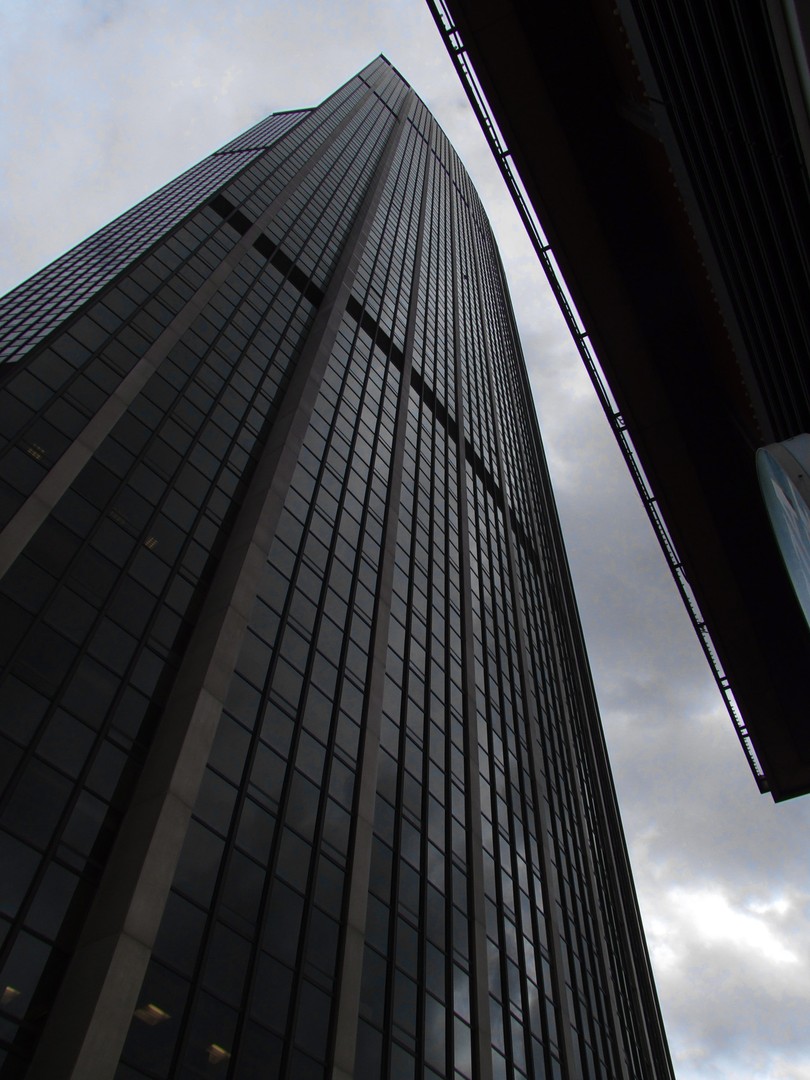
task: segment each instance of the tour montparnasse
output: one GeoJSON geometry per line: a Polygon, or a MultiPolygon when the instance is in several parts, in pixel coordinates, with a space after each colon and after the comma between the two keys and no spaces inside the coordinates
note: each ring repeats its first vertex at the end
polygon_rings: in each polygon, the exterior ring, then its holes
{"type": "Polygon", "coordinates": [[[317,108],[272,115],[19,287],[2,302],[2,726],[8,778],[1,802],[4,860],[1,1078],[21,1077],[470,1078],[647,1080],[672,1076],[559,527],[500,259],[481,202],[447,138],[405,79],[381,56],[317,108]]]}

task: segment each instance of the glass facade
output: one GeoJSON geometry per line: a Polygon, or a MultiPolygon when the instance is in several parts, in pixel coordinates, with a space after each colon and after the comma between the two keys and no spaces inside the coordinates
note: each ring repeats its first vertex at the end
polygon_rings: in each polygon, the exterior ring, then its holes
{"type": "Polygon", "coordinates": [[[500,261],[481,202],[444,134],[403,78],[381,57],[316,109],[271,116],[9,295],[0,312],[7,321],[7,365],[0,371],[3,673],[0,683],[4,782],[0,811],[3,847],[0,1076],[232,1077],[643,1078],[671,1075],[562,545],[500,261]]]}

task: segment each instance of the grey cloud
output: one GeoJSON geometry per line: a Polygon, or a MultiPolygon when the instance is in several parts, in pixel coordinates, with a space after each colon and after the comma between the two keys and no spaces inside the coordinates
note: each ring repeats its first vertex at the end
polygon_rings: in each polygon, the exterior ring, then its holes
{"type": "Polygon", "coordinates": [[[537,401],[647,927],[656,960],[660,994],[680,1080],[810,1080],[810,1036],[806,1029],[810,878],[805,851],[810,815],[808,800],[777,806],[758,795],[651,532],[540,271],[422,0],[370,4],[238,2],[226,6],[207,0],[167,5],[151,0],[89,5],[70,0],[58,7],[29,5],[5,14],[0,46],[6,105],[3,118],[0,283],[11,286],[270,110],[314,104],[381,50],[425,98],[471,171],[499,237],[537,401]],[[796,964],[746,945],[745,933],[799,956],[796,964]],[[713,916],[737,926],[739,939],[711,932],[713,916]]]}

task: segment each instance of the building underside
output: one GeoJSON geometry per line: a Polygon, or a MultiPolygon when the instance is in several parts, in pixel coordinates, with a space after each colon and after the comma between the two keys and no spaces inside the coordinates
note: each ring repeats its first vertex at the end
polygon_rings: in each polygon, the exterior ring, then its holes
{"type": "Polygon", "coordinates": [[[578,0],[563,4],[476,0],[431,1],[437,21],[486,125],[508,178],[519,176],[608,386],[612,426],[637,455],[652,509],[671,542],[670,565],[694,601],[693,620],[706,639],[720,687],[738,708],[737,727],[760,787],[779,801],[810,791],[810,732],[807,721],[810,680],[810,633],[785,571],[760,494],[755,467],[756,449],[810,431],[810,305],[807,294],[810,230],[808,76],[799,14],[787,4],[706,5],[702,3],[578,0]]]}

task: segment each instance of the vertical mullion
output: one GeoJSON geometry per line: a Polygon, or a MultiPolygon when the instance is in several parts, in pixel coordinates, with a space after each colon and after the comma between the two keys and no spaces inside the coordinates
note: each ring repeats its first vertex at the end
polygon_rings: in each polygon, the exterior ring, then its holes
{"type": "MultiPolygon", "coordinates": [[[[401,489],[416,305],[412,300],[409,311],[396,421],[383,539],[383,556],[373,622],[370,672],[361,725],[362,730],[354,805],[344,931],[338,968],[338,1002],[334,1044],[333,1080],[350,1080],[354,1075],[369,886],[379,754],[383,694],[401,489]]],[[[400,114],[399,139],[407,138],[409,124],[407,118],[416,105],[415,95],[410,91],[400,114]]],[[[420,257],[424,213],[420,212],[415,268],[411,296],[415,295],[418,261],[420,257]]]]}
{"type": "Polygon", "coordinates": [[[487,969],[487,945],[481,813],[479,749],[475,689],[475,666],[471,596],[470,530],[465,439],[465,404],[460,342],[460,314],[463,292],[460,280],[458,242],[459,194],[451,171],[449,189],[453,292],[453,355],[455,374],[456,411],[458,426],[458,483],[460,562],[463,635],[465,782],[466,789],[467,831],[468,916],[470,933],[470,966],[473,1054],[473,1074],[476,1080],[492,1080],[491,1032],[487,969]]]}

